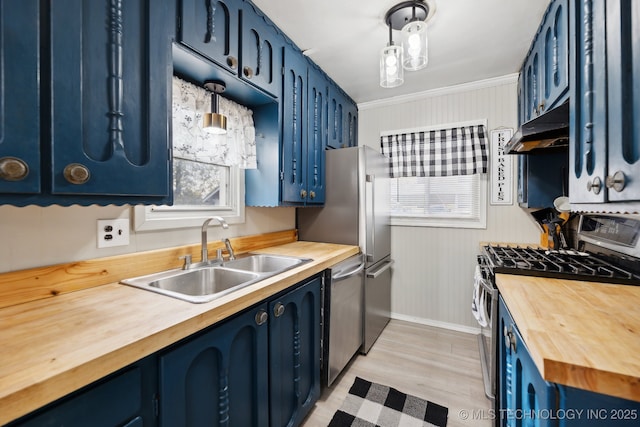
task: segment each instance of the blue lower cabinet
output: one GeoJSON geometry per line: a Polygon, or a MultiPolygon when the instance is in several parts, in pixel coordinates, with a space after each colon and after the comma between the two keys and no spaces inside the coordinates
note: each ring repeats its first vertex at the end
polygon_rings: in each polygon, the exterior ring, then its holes
{"type": "Polygon", "coordinates": [[[268,334],[266,304],[262,304],[201,334],[197,337],[177,346],[160,357],[160,400],[159,423],[161,427],[247,426],[268,427],[268,360],[267,356],[268,334]]]}
{"type": "Polygon", "coordinates": [[[269,304],[269,353],[270,365],[269,369],[270,379],[270,427],[298,426],[320,396],[320,317],[321,277],[309,281],[300,287],[278,298],[273,299],[269,304]]]}
{"type": "Polygon", "coordinates": [[[321,278],[317,277],[301,283],[292,290],[265,302],[174,346],[160,356],[159,415],[159,427],[186,427],[245,426],[257,427],[298,426],[320,395],[320,310],[321,278]]]}
{"type": "Polygon", "coordinates": [[[498,368],[499,372],[500,394],[499,406],[500,426],[513,427],[517,426],[540,427],[554,427],[558,425],[554,414],[557,407],[557,391],[555,385],[547,382],[543,379],[534,363],[524,342],[501,297],[500,299],[499,312],[499,322],[501,329],[499,353],[500,355],[498,368]]]}
{"type": "Polygon", "coordinates": [[[155,426],[155,402],[157,381],[156,372],[156,359],[151,356],[130,366],[28,415],[8,425],[7,427],[150,427],[155,426]]]}
{"type": "Polygon", "coordinates": [[[559,395],[559,408],[558,413],[559,427],[628,427],[640,425],[640,402],[636,402],[566,386],[558,385],[559,395]]]}

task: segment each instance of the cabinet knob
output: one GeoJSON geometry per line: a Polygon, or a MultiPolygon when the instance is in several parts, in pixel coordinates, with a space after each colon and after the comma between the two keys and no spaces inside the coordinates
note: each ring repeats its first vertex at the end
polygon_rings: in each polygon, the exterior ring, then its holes
{"type": "Polygon", "coordinates": [[[227,64],[230,68],[234,70],[237,69],[238,65],[238,59],[232,56],[228,56],[226,60],[227,64]]]}
{"type": "Polygon", "coordinates": [[[310,199],[314,199],[316,195],[314,191],[310,191],[309,194],[310,199]]]}
{"type": "Polygon", "coordinates": [[[255,321],[258,326],[262,325],[267,322],[268,318],[268,314],[265,310],[261,310],[257,312],[255,316],[255,321]]]}
{"type": "Polygon", "coordinates": [[[626,178],[625,174],[621,171],[617,171],[613,176],[607,176],[605,182],[607,188],[613,189],[617,192],[621,192],[625,188],[626,182],[626,178]]]}
{"type": "Polygon", "coordinates": [[[302,199],[305,199],[307,196],[307,191],[305,190],[301,190],[300,195],[302,199]]]}
{"type": "Polygon", "coordinates": [[[513,327],[509,328],[505,325],[503,330],[503,334],[505,338],[505,346],[515,352],[516,350],[516,340],[515,335],[512,329],[513,327]]]}
{"type": "Polygon", "coordinates": [[[247,66],[243,67],[243,74],[247,79],[251,79],[253,77],[254,73],[251,67],[250,67],[247,66]]]}
{"type": "Polygon", "coordinates": [[[18,158],[12,157],[2,157],[0,160],[0,178],[7,181],[18,181],[22,180],[28,176],[29,172],[29,168],[27,164],[22,160],[18,158]]]}
{"type": "Polygon", "coordinates": [[[587,183],[587,191],[593,191],[594,194],[599,194],[602,189],[602,182],[600,178],[596,177],[592,180],[594,181],[590,180],[587,183]]]}
{"type": "Polygon", "coordinates": [[[273,310],[276,318],[281,316],[284,314],[285,310],[285,306],[281,303],[276,303],[273,310]]]}
{"type": "Polygon", "coordinates": [[[69,183],[78,185],[86,183],[90,178],[90,172],[88,168],[84,165],[77,163],[71,163],[65,167],[63,173],[65,178],[69,183]]]}

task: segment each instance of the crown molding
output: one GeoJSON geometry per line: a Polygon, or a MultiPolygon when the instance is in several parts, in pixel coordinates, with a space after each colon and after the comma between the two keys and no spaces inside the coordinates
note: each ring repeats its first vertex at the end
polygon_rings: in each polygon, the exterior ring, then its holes
{"type": "Polygon", "coordinates": [[[517,83],[519,73],[514,73],[508,75],[492,78],[466,83],[423,91],[410,94],[397,96],[389,98],[359,103],[358,108],[359,111],[394,105],[402,104],[407,102],[419,100],[431,97],[458,93],[498,86],[500,85],[517,83]]]}

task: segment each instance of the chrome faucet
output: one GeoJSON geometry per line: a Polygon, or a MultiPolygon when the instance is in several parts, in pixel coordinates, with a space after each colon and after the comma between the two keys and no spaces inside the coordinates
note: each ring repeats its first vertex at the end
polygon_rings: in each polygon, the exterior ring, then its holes
{"type": "MultiPolygon", "coordinates": [[[[209,224],[213,219],[217,220],[223,229],[228,229],[229,226],[223,218],[218,216],[214,216],[209,218],[205,220],[202,226],[201,233],[201,262],[204,263],[208,262],[207,236],[207,229],[209,224]]],[[[227,247],[228,250],[230,248],[230,244],[227,247]]],[[[232,251],[230,251],[230,255],[233,255],[232,251]]]]}
{"type": "Polygon", "coordinates": [[[225,244],[227,252],[229,253],[229,260],[234,260],[235,258],[234,252],[230,241],[228,238],[226,238],[221,241],[225,244]]]}

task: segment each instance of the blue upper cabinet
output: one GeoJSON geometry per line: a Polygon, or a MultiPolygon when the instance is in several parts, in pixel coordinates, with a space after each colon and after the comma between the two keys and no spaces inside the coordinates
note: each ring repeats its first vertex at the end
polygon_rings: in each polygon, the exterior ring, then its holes
{"type": "Polygon", "coordinates": [[[105,0],[90,3],[80,0],[59,0],[51,3],[51,59],[50,63],[51,83],[51,126],[52,164],[51,177],[52,193],[58,195],[114,195],[124,202],[127,197],[149,196],[148,201],[171,200],[169,139],[171,63],[170,40],[166,25],[170,20],[165,8],[153,7],[152,0],[105,0]]]}
{"type": "Polygon", "coordinates": [[[281,102],[283,110],[282,147],[283,170],[282,183],[282,202],[289,203],[304,204],[309,194],[306,187],[306,172],[303,168],[306,162],[307,122],[307,63],[302,53],[289,49],[285,52],[283,87],[283,96],[281,102]]]}
{"type": "Polygon", "coordinates": [[[315,65],[309,65],[308,71],[307,102],[307,154],[306,166],[307,172],[307,179],[308,203],[322,204],[325,200],[325,165],[324,158],[327,145],[328,129],[328,107],[327,98],[329,82],[325,75],[315,65]]]}
{"type": "Polygon", "coordinates": [[[550,3],[521,70],[521,101],[520,122],[524,123],[553,108],[567,99],[569,86],[569,71],[568,0],[555,0],[550,3]]]}
{"type": "Polygon", "coordinates": [[[636,54],[640,48],[640,10],[633,3],[620,0],[572,0],[571,14],[572,51],[573,57],[571,73],[570,162],[570,199],[577,209],[593,209],[588,204],[598,204],[597,210],[629,210],[638,211],[638,206],[613,205],[609,208],[600,204],[610,202],[636,202],[640,200],[640,125],[637,120],[640,110],[640,73],[640,57],[636,54]]]}
{"type": "Polygon", "coordinates": [[[5,87],[21,83],[19,95],[11,88],[3,96],[10,96],[10,116],[4,116],[2,120],[16,116],[10,126],[2,125],[2,168],[12,174],[21,173],[25,163],[29,171],[24,179],[0,183],[0,202],[18,205],[81,204],[171,203],[171,156],[169,151],[170,115],[171,40],[169,32],[172,8],[153,8],[150,0],[102,0],[89,3],[81,0],[65,0],[39,3],[42,8],[38,14],[36,1],[2,2],[2,31],[9,41],[1,47],[5,66],[3,78],[5,87]],[[19,36],[11,36],[18,22],[22,31],[19,36]],[[12,187],[13,182],[25,187],[12,187]],[[38,89],[41,111],[38,109],[38,89]]]}
{"type": "Polygon", "coordinates": [[[22,1],[0,1],[0,68],[0,103],[2,110],[0,117],[0,193],[40,193],[40,128],[39,107],[40,85],[39,65],[40,59],[40,35],[39,25],[40,13],[39,0],[26,0],[22,1]]]}
{"type": "Polygon", "coordinates": [[[238,74],[239,60],[239,19],[241,1],[237,0],[183,0],[179,2],[179,14],[177,24],[177,37],[178,41],[196,51],[205,57],[226,69],[234,74],[238,74]]]}
{"type": "Polygon", "coordinates": [[[262,13],[257,11],[251,3],[246,3],[241,12],[241,57],[240,62],[241,72],[239,76],[276,97],[280,96],[282,88],[283,51],[285,42],[283,35],[278,32],[275,27],[262,13]]]}

